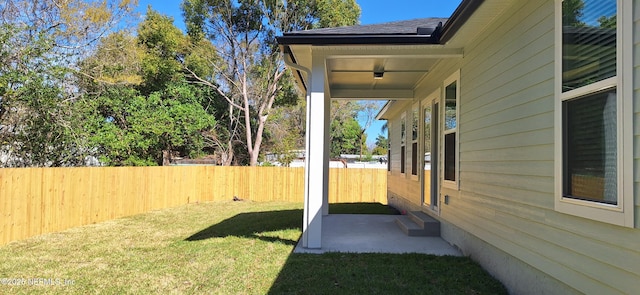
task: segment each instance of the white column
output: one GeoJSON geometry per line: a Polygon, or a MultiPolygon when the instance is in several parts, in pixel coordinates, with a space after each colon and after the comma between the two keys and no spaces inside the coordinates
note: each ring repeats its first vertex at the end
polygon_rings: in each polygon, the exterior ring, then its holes
{"type": "Polygon", "coordinates": [[[322,219],[324,203],[328,195],[328,157],[329,153],[328,128],[330,100],[328,95],[325,95],[325,58],[321,56],[313,56],[310,83],[310,96],[307,100],[306,153],[305,176],[305,192],[303,226],[303,248],[321,248],[322,219]]]}
{"type": "Polygon", "coordinates": [[[323,169],[323,197],[322,212],[323,216],[329,215],[329,184],[330,150],[330,118],[331,100],[328,83],[328,82],[325,78],[325,89],[328,89],[324,93],[324,97],[325,101],[324,106],[324,115],[325,113],[324,122],[324,162],[323,169]]]}

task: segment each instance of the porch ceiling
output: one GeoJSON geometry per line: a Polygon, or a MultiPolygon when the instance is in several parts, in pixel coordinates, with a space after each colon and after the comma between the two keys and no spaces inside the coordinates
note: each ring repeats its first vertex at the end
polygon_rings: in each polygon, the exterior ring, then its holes
{"type": "MultiPolygon", "coordinates": [[[[325,69],[328,91],[332,99],[381,100],[412,100],[414,96],[414,90],[441,58],[462,57],[462,49],[451,49],[441,45],[389,46],[378,45],[358,46],[330,46],[314,47],[307,45],[290,46],[290,53],[298,64],[310,69],[311,65],[312,53],[326,57],[325,69]],[[374,77],[374,74],[381,74],[383,77],[374,77]]],[[[305,86],[309,80],[305,73],[301,73],[305,86]]]]}
{"type": "Polygon", "coordinates": [[[437,61],[436,59],[424,58],[410,58],[373,57],[369,58],[335,58],[327,60],[327,77],[332,97],[338,99],[347,99],[351,98],[364,99],[368,98],[379,99],[386,99],[392,96],[396,98],[413,98],[413,90],[416,84],[421,80],[437,61]],[[374,74],[383,75],[375,79],[374,74]]]}

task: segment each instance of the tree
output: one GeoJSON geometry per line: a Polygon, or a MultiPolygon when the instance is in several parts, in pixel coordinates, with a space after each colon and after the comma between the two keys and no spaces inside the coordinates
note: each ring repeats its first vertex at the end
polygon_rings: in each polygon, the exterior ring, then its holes
{"type": "Polygon", "coordinates": [[[0,4],[0,153],[6,157],[0,166],[59,166],[82,165],[89,151],[83,138],[78,136],[72,114],[78,95],[76,81],[72,73],[77,72],[77,62],[91,47],[100,36],[110,31],[122,17],[126,17],[133,8],[133,1],[83,1],[75,0],[63,1],[47,0],[39,1],[7,0],[0,4]]]}
{"type": "Polygon", "coordinates": [[[355,118],[347,118],[345,121],[337,120],[331,122],[331,131],[330,135],[331,139],[330,156],[333,158],[338,158],[342,154],[358,154],[361,149],[361,127],[355,118]]]}
{"type": "Polygon", "coordinates": [[[360,16],[360,7],[356,4],[355,0],[320,0],[311,3],[316,5],[315,17],[318,19],[314,27],[317,28],[321,28],[342,26],[355,25],[360,16]]]}
{"type": "Polygon", "coordinates": [[[167,165],[167,154],[177,153],[184,156],[196,156],[201,154],[206,145],[206,140],[202,133],[212,129],[215,125],[215,118],[206,112],[198,100],[198,90],[186,82],[179,84],[170,84],[165,89],[154,92],[147,96],[140,95],[135,89],[118,86],[110,87],[98,98],[86,100],[86,106],[93,111],[88,114],[86,127],[92,143],[99,148],[100,161],[106,165],[113,166],[130,166],[167,165]]]}
{"type": "Polygon", "coordinates": [[[361,150],[363,133],[363,129],[356,119],[361,108],[361,105],[354,101],[335,100],[331,102],[330,123],[330,156],[333,158],[338,158],[342,154],[358,154],[361,150]]]}
{"type": "Polygon", "coordinates": [[[189,35],[193,38],[208,38],[215,46],[220,60],[210,62],[216,73],[213,77],[205,77],[192,73],[194,78],[200,83],[214,88],[228,105],[228,121],[224,123],[228,128],[229,139],[228,143],[229,158],[233,158],[234,147],[239,141],[245,146],[249,164],[256,166],[262,145],[266,123],[274,106],[295,104],[299,95],[292,83],[291,74],[286,69],[275,41],[275,36],[283,32],[306,29],[322,26],[333,26],[355,24],[359,16],[359,8],[354,0],[325,0],[321,1],[305,0],[292,1],[274,0],[242,0],[238,1],[224,0],[211,1],[197,0],[185,0],[182,5],[187,23],[189,35]],[[241,139],[236,136],[243,134],[241,139]]]}
{"type": "Polygon", "coordinates": [[[146,54],[144,47],[139,44],[136,36],[130,32],[125,30],[121,30],[110,34],[102,38],[93,54],[81,61],[80,66],[81,70],[77,74],[80,88],[85,92],[93,94],[104,91],[106,87],[115,86],[119,86],[136,87],[143,83],[142,68],[142,62],[146,54]]]}
{"type": "Polygon", "coordinates": [[[83,77],[91,77],[82,84],[84,89],[88,90],[81,104],[86,111],[84,115],[87,119],[84,127],[89,139],[98,151],[102,162],[112,166],[133,165],[167,165],[172,155],[195,157],[205,152],[210,145],[216,122],[210,102],[216,98],[209,88],[189,82],[184,68],[187,64],[199,75],[211,75],[199,62],[202,55],[212,59],[210,45],[203,41],[194,43],[173,25],[173,20],[148,8],[146,19],[140,24],[136,37],[126,32],[117,32],[104,38],[94,54],[83,62],[83,77]]]}
{"type": "Polygon", "coordinates": [[[160,14],[149,7],[146,13],[146,19],[138,26],[138,44],[144,48],[146,53],[143,57],[141,62],[142,68],[143,83],[140,86],[141,93],[146,95],[163,89],[169,84],[184,78],[182,62],[181,58],[188,54],[189,40],[180,29],[174,26],[172,18],[160,14]]]}
{"type": "Polygon", "coordinates": [[[300,98],[297,104],[288,106],[282,106],[274,108],[266,123],[265,134],[265,149],[270,151],[275,154],[280,155],[278,160],[283,166],[288,166],[295,159],[296,154],[291,151],[304,149],[305,142],[306,110],[306,103],[304,99],[300,98]]]}
{"type": "Polygon", "coordinates": [[[375,155],[386,155],[389,147],[389,142],[388,138],[387,138],[381,134],[379,134],[376,139],[375,146],[373,149],[372,153],[375,155]]]}
{"type": "Polygon", "coordinates": [[[603,28],[611,29],[615,29],[617,25],[617,19],[616,15],[614,15],[607,17],[608,16],[603,16],[599,17],[597,21],[598,21],[600,27],[603,28]]]}
{"type": "Polygon", "coordinates": [[[361,101],[357,103],[359,107],[358,110],[358,117],[364,124],[361,129],[360,146],[361,146],[360,153],[360,159],[363,155],[363,151],[368,150],[367,144],[366,143],[367,139],[366,132],[373,122],[376,116],[382,105],[379,102],[361,101]]]}
{"type": "Polygon", "coordinates": [[[583,15],[584,4],[584,0],[562,0],[563,21],[563,25],[567,26],[580,27],[584,27],[585,23],[581,19],[583,15]]]}

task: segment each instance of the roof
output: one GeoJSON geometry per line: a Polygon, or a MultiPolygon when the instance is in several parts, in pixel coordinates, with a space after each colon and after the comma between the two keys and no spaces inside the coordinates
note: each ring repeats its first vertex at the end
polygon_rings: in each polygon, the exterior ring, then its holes
{"type": "Polygon", "coordinates": [[[486,0],[463,0],[450,18],[432,17],[368,25],[360,25],[286,32],[276,38],[286,63],[294,72],[296,83],[303,91],[307,91],[307,85],[312,65],[313,52],[317,49],[333,55],[327,64],[326,77],[333,97],[339,99],[370,99],[407,100],[413,97],[413,88],[440,59],[447,58],[457,58],[462,57],[461,41],[474,36],[461,29],[479,10],[483,13],[472,22],[472,27],[480,27],[501,10],[494,9],[508,4],[511,0],[496,0],[500,5],[482,5],[486,0]],[[384,75],[384,79],[375,78],[375,74],[384,75]]]}
{"type": "Polygon", "coordinates": [[[290,44],[318,44],[326,45],[349,44],[414,44],[418,43],[425,44],[437,44],[439,33],[446,18],[423,18],[410,20],[368,25],[360,25],[330,28],[296,31],[285,33],[282,37],[278,37],[278,43],[283,45],[290,44]]]}
{"type": "Polygon", "coordinates": [[[463,0],[450,19],[435,17],[425,18],[369,25],[361,25],[307,30],[288,32],[276,38],[279,45],[357,45],[380,44],[391,45],[414,44],[440,44],[448,41],[480,5],[485,0],[463,0]]]}

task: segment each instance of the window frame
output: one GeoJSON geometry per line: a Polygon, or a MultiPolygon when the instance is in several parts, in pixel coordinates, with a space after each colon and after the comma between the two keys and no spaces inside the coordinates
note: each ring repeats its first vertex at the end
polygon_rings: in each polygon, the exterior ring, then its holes
{"type": "Polygon", "coordinates": [[[412,180],[419,181],[419,164],[420,146],[419,141],[422,137],[420,134],[421,129],[420,120],[420,106],[419,102],[412,105],[411,112],[412,131],[411,148],[411,160],[410,158],[411,165],[411,169],[410,176],[412,180]],[[415,127],[416,137],[413,136],[414,129],[415,127]],[[414,152],[415,154],[415,160],[414,157],[414,152]]]}
{"type": "Polygon", "coordinates": [[[616,76],[574,89],[566,92],[562,92],[562,0],[555,0],[555,71],[554,127],[555,189],[554,208],[558,212],[627,227],[634,227],[633,176],[633,127],[632,123],[633,95],[633,86],[632,73],[633,61],[632,6],[631,1],[617,0],[616,76]],[[594,201],[565,197],[563,188],[564,184],[564,158],[563,102],[574,99],[579,99],[610,88],[616,88],[617,159],[617,183],[618,197],[616,205],[594,201]]]}
{"type": "Polygon", "coordinates": [[[440,121],[441,127],[441,147],[440,168],[442,172],[440,177],[442,182],[442,186],[458,190],[460,189],[460,176],[459,143],[460,110],[460,71],[459,69],[443,81],[443,86],[441,89],[441,100],[442,100],[440,108],[441,117],[440,121]],[[446,122],[445,124],[446,116],[445,114],[446,110],[446,87],[455,82],[456,84],[456,128],[446,129],[446,122]],[[446,143],[445,136],[452,133],[455,133],[455,148],[454,146],[455,166],[454,170],[455,176],[455,181],[445,179],[445,168],[446,150],[445,145],[446,143]]]}
{"type": "Polygon", "coordinates": [[[406,145],[407,140],[406,115],[406,111],[402,113],[400,123],[400,174],[402,175],[406,175],[406,152],[407,154],[406,145]]]}
{"type": "Polygon", "coordinates": [[[392,163],[392,148],[391,131],[393,127],[392,120],[387,120],[387,138],[389,139],[387,149],[387,175],[391,175],[393,170],[392,163]]]}
{"type": "Polygon", "coordinates": [[[421,188],[422,206],[440,216],[439,194],[440,196],[441,184],[440,161],[439,159],[441,150],[440,135],[440,116],[442,101],[441,97],[442,89],[439,87],[420,102],[420,123],[422,127],[420,134],[422,138],[420,139],[421,171],[421,188]],[[425,140],[427,139],[426,132],[427,126],[429,126],[429,151],[430,155],[429,164],[429,175],[428,180],[425,171],[425,167],[427,163],[425,159],[427,147],[425,140]],[[427,107],[429,110],[429,125],[426,121],[426,111],[427,107]],[[429,181],[429,190],[425,190],[425,181],[429,181]],[[436,165],[433,165],[435,159],[436,165]],[[434,198],[436,199],[432,199],[432,193],[434,198]]]}

